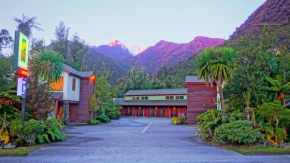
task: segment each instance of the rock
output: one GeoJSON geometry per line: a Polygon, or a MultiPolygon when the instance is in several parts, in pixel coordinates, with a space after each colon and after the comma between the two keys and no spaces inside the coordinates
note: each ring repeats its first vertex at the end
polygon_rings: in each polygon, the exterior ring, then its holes
{"type": "Polygon", "coordinates": [[[16,148],[16,145],[14,145],[10,143],[8,143],[5,147],[4,145],[4,149],[12,149],[16,148]]]}

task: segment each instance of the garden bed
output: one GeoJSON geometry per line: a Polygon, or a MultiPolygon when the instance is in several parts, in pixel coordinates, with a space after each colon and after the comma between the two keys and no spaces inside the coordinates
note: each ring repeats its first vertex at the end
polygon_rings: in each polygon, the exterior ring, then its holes
{"type": "Polygon", "coordinates": [[[289,155],[290,153],[290,148],[279,148],[268,146],[222,146],[222,147],[227,149],[230,150],[246,155],[289,155]]]}
{"type": "Polygon", "coordinates": [[[33,151],[41,147],[43,147],[43,145],[35,145],[37,146],[23,147],[18,147],[14,149],[0,149],[0,157],[11,156],[25,156],[32,152],[33,151]]]}

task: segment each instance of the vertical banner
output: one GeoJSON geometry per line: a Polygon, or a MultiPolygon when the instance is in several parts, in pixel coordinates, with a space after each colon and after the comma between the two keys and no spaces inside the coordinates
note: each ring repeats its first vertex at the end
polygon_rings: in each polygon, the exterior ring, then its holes
{"type": "Polygon", "coordinates": [[[17,96],[20,96],[25,97],[26,96],[26,92],[27,80],[24,78],[18,78],[17,89],[17,96]]]}
{"type": "MultiPolygon", "coordinates": [[[[14,73],[18,74],[19,70],[19,69],[26,70],[27,72],[28,68],[28,64],[29,46],[29,38],[22,33],[18,31],[15,32],[14,50],[14,54],[15,54],[13,63],[13,67],[14,73]]],[[[19,75],[21,75],[20,73],[19,75]]]]}

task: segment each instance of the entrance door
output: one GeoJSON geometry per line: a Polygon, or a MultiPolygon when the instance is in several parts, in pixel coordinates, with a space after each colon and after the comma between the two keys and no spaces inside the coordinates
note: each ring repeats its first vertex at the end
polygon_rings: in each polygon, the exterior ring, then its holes
{"type": "Polygon", "coordinates": [[[180,114],[184,113],[184,108],[179,108],[179,114],[180,114]]]}
{"type": "Polygon", "coordinates": [[[165,107],[161,107],[160,106],[159,111],[158,117],[165,117],[165,107]]]}
{"type": "Polygon", "coordinates": [[[165,117],[169,118],[170,116],[170,111],[169,107],[166,108],[166,112],[165,115],[166,113],[165,117]]]}
{"type": "Polygon", "coordinates": [[[144,117],[148,117],[148,108],[144,108],[144,117]]]}
{"type": "Polygon", "coordinates": [[[132,115],[132,116],[136,116],[136,110],[133,106],[132,115]]]}

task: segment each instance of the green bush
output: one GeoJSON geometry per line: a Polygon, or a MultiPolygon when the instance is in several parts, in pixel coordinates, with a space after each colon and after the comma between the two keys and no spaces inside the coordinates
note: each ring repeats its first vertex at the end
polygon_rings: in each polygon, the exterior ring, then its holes
{"type": "Polygon", "coordinates": [[[107,115],[103,114],[100,115],[95,118],[101,122],[106,122],[106,123],[111,121],[111,120],[107,115]]]}
{"type": "Polygon", "coordinates": [[[216,128],[214,134],[216,140],[229,143],[240,144],[252,144],[260,140],[262,135],[261,134],[258,130],[254,129],[253,128],[249,122],[244,120],[241,120],[237,121],[233,121],[229,123],[223,124],[216,128]]]}
{"type": "Polygon", "coordinates": [[[29,121],[24,123],[23,128],[23,133],[22,131],[23,137],[26,143],[28,143],[28,145],[33,145],[37,142],[35,142],[37,137],[44,132],[44,128],[43,127],[37,120],[32,119],[30,120],[29,121]]]}
{"type": "Polygon", "coordinates": [[[187,117],[185,116],[177,116],[179,117],[175,117],[171,119],[171,123],[175,125],[186,124],[187,122],[186,123],[187,117]]]}
{"type": "Polygon", "coordinates": [[[95,119],[91,119],[93,118],[89,119],[89,124],[91,125],[95,125],[100,123],[100,121],[95,119]]]}
{"type": "Polygon", "coordinates": [[[43,139],[46,140],[47,143],[50,143],[52,141],[64,141],[65,139],[65,134],[62,133],[63,125],[61,121],[54,118],[50,118],[52,119],[48,119],[43,123],[44,129],[45,129],[43,134],[42,135],[43,139]]]}
{"type": "Polygon", "coordinates": [[[111,110],[106,110],[106,112],[107,116],[111,119],[118,119],[122,116],[121,115],[120,111],[119,111],[115,109],[109,109],[111,110]]]}
{"type": "Polygon", "coordinates": [[[214,140],[214,131],[216,127],[222,124],[221,111],[222,110],[208,110],[197,117],[198,123],[198,131],[196,132],[198,136],[202,137],[204,140],[209,141],[214,140]]]}

